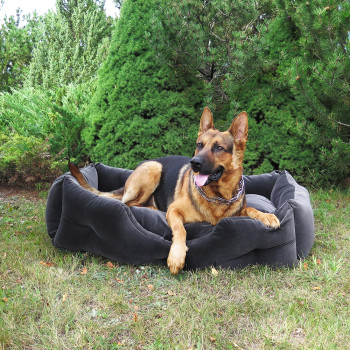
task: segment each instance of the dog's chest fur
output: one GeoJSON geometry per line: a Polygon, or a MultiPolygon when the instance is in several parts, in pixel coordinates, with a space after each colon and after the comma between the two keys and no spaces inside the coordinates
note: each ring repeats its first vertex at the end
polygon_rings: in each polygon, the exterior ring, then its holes
{"type": "MultiPolygon", "coordinates": [[[[186,198],[191,205],[187,207],[184,213],[184,222],[188,223],[191,222],[198,222],[205,221],[210,223],[215,226],[222,218],[235,216],[239,215],[245,204],[245,199],[244,195],[230,205],[211,202],[204,198],[198,191],[194,185],[191,175],[191,170],[188,169],[182,178],[183,179],[178,185],[175,192],[175,199],[180,198],[186,198]]],[[[210,198],[218,196],[229,200],[235,193],[233,193],[238,185],[240,178],[240,174],[237,174],[237,178],[230,184],[225,184],[223,181],[216,185],[211,185],[205,186],[206,195],[210,198]],[[232,183],[237,183],[237,185],[232,186],[232,183]]]]}

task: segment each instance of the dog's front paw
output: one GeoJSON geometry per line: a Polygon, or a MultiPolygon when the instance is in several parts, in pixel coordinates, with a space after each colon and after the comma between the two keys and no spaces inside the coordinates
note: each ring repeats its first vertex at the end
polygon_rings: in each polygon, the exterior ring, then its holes
{"type": "Polygon", "coordinates": [[[265,226],[270,227],[275,229],[280,227],[280,222],[278,218],[273,214],[264,214],[264,215],[261,219],[261,220],[265,226]]]}
{"type": "Polygon", "coordinates": [[[183,269],[185,262],[186,253],[188,249],[186,245],[184,244],[180,244],[176,243],[178,244],[172,244],[168,257],[167,262],[168,266],[170,270],[171,274],[177,274],[183,269]]]}

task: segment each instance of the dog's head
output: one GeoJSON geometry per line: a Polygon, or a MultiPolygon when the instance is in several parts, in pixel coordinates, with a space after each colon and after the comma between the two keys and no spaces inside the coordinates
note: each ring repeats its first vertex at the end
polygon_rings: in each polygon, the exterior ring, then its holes
{"type": "Polygon", "coordinates": [[[195,181],[198,186],[204,186],[214,181],[218,181],[226,171],[242,170],[243,158],[248,135],[248,117],[246,112],[242,112],[236,117],[227,131],[221,132],[215,129],[213,121],[213,116],[210,109],[206,107],[203,112],[200,122],[200,127],[197,140],[197,145],[194,157],[190,161],[193,172],[196,173],[195,177],[195,181]]]}

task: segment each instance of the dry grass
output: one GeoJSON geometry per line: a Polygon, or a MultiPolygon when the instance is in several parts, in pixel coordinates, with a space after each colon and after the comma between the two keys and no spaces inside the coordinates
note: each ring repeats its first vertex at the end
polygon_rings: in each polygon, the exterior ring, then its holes
{"type": "Polygon", "coordinates": [[[44,218],[45,200],[32,201],[24,198],[1,198],[0,211],[0,349],[226,349],[347,349],[350,341],[349,305],[350,285],[349,274],[350,191],[342,191],[319,191],[312,194],[316,223],[316,241],[310,256],[296,268],[274,270],[264,266],[247,268],[240,270],[219,270],[216,276],[211,269],[193,272],[184,272],[176,277],[171,276],[166,267],[148,266],[109,266],[107,259],[83,253],[74,254],[54,249],[46,232],[44,218]]]}

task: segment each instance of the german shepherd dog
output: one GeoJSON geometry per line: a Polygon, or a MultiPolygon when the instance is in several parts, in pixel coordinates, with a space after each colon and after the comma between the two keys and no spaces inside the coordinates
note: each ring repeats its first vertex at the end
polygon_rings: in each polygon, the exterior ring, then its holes
{"type": "Polygon", "coordinates": [[[205,221],[215,225],[223,218],[237,216],[247,216],[260,221],[265,225],[272,228],[280,227],[279,219],[273,214],[263,213],[246,205],[243,177],[243,160],[248,134],[248,117],[246,112],[242,112],[236,117],[227,131],[221,132],[214,128],[212,111],[206,106],[201,117],[195,153],[193,158],[189,161],[176,161],[180,158],[165,157],[154,160],[142,162],[128,178],[123,188],[110,192],[100,192],[88,184],[76,165],[69,163],[69,168],[72,174],[82,186],[97,195],[120,200],[128,206],[145,206],[154,209],[162,209],[167,211],[166,217],[173,234],[172,243],[167,261],[171,274],[178,274],[184,266],[187,249],[185,223],[201,222],[205,221]],[[166,205],[160,208],[159,202],[168,196],[166,205]],[[172,183],[166,179],[174,178],[172,183]]]}

